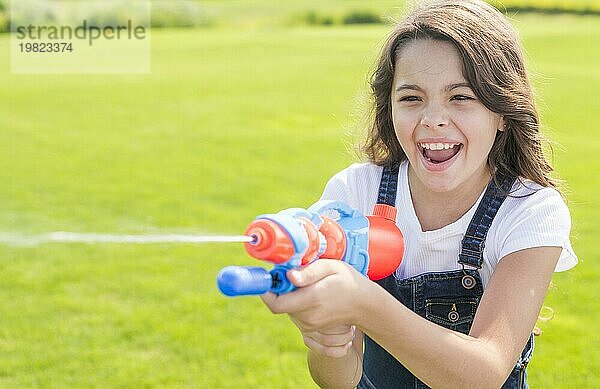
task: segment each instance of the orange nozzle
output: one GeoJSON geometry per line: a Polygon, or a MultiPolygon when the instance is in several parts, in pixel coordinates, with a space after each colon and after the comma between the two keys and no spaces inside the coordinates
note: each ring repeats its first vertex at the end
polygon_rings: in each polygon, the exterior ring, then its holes
{"type": "Polygon", "coordinates": [[[288,234],[275,222],[267,219],[257,219],[250,224],[245,231],[245,235],[254,237],[253,241],[245,244],[245,248],[249,255],[255,258],[275,263],[285,263],[294,253],[294,246],[288,234]]]}

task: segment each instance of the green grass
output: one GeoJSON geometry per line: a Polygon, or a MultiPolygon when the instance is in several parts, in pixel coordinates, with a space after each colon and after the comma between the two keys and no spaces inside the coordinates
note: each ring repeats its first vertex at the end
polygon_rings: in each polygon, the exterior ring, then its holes
{"type": "Polygon", "coordinates": [[[485,0],[502,10],[506,9],[521,10],[534,10],[541,11],[546,10],[574,12],[593,12],[597,14],[600,10],[600,0],[485,0]]]}
{"type": "MultiPolygon", "coordinates": [[[[215,25],[234,26],[272,26],[291,25],[314,22],[314,16],[318,20],[326,19],[335,24],[342,23],[344,17],[353,12],[365,11],[373,15],[379,16],[385,21],[399,18],[414,1],[394,0],[374,0],[367,2],[356,0],[326,0],[283,1],[273,0],[238,1],[209,0],[197,0],[197,2],[215,25]],[[307,17],[308,13],[313,14],[313,18],[307,17]]],[[[508,10],[510,14],[533,11],[544,12],[573,12],[598,14],[600,10],[600,0],[485,0],[501,10],[508,10]]]]}
{"type": "MultiPolygon", "coordinates": [[[[7,36],[0,36],[0,127],[0,232],[38,232],[60,230],[127,233],[178,232],[240,233],[255,215],[294,206],[307,206],[317,199],[327,179],[353,159],[345,151],[355,124],[354,114],[377,48],[388,30],[385,26],[355,27],[168,30],[153,32],[152,75],[90,75],[9,75],[7,36]]],[[[240,245],[159,245],[147,246],[55,244],[28,248],[0,247],[0,387],[108,387],[313,388],[305,364],[305,349],[296,330],[285,317],[270,315],[257,298],[227,299],[218,293],[214,280],[219,269],[229,264],[253,265],[240,245]]],[[[597,192],[600,188],[596,114],[598,110],[600,18],[554,17],[521,17],[517,24],[525,39],[549,135],[560,144],[554,158],[558,173],[570,186],[569,201],[574,221],[573,243],[582,263],[570,272],[556,275],[547,303],[557,314],[543,329],[529,373],[531,387],[599,387],[600,309],[596,303],[600,253],[594,239],[600,234],[597,192]]]]}

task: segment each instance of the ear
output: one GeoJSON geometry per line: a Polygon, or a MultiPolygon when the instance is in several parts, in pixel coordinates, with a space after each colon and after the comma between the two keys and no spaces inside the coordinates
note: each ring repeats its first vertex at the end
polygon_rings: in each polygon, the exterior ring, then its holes
{"type": "Polygon", "coordinates": [[[501,132],[504,132],[505,130],[505,125],[504,118],[505,117],[501,116],[498,125],[497,130],[501,132]]]}

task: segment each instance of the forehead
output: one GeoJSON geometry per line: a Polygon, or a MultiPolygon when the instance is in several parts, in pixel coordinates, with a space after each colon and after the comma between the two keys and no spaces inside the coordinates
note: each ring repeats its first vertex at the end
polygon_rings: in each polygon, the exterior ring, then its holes
{"type": "Polygon", "coordinates": [[[418,39],[407,42],[399,51],[396,60],[395,73],[394,79],[396,83],[401,82],[442,82],[446,81],[450,82],[465,81],[463,73],[463,64],[459,53],[455,46],[449,42],[439,40],[427,39],[418,39]]]}

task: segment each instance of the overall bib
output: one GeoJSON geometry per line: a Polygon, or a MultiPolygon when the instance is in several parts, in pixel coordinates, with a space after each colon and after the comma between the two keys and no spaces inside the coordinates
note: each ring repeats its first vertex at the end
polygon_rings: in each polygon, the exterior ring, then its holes
{"type": "MultiPolygon", "coordinates": [[[[377,282],[404,305],[419,315],[432,322],[452,330],[468,334],[483,293],[483,284],[477,269],[482,268],[484,243],[488,231],[499,208],[515,180],[515,177],[499,177],[500,189],[491,180],[462,240],[461,252],[457,261],[463,269],[454,271],[426,273],[398,281],[393,274],[377,282]]],[[[410,388],[429,388],[398,361],[374,341],[365,335],[363,375],[357,389],[410,388]]],[[[513,370],[502,388],[528,388],[526,381],[526,368],[533,351],[533,335],[531,335],[526,346],[513,370]]],[[[378,203],[384,203],[395,207],[398,176],[398,165],[384,168],[379,189],[378,203]]]]}

